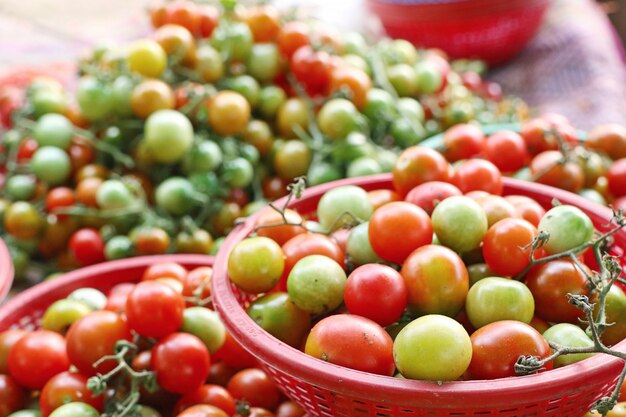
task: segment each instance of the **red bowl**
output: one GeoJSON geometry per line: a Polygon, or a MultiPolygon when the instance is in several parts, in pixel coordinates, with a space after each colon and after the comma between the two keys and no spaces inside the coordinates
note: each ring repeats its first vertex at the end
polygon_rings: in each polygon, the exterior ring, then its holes
{"type": "Polygon", "coordinates": [[[368,0],[367,4],[372,12],[378,15],[388,35],[394,38],[402,38],[422,47],[443,49],[451,58],[476,58],[485,60],[490,65],[502,64],[517,55],[537,32],[550,0],[507,1],[489,0],[472,0],[442,3],[399,3],[380,0],[368,0]]]}
{"type": "Polygon", "coordinates": [[[57,300],[67,297],[70,293],[77,289],[87,287],[95,288],[106,293],[115,285],[126,282],[139,282],[144,270],[151,265],[162,262],[176,262],[189,269],[204,266],[213,266],[213,257],[201,255],[176,255],[146,256],[113,261],[94,265],[76,270],[49,281],[44,282],[19,293],[0,308],[0,331],[12,328],[32,330],[40,328],[40,320],[47,307],[57,300]]]}
{"type": "Polygon", "coordinates": [[[0,302],[4,299],[9,292],[11,288],[14,278],[14,269],[11,256],[9,251],[4,242],[0,238],[0,302]]]}
{"type": "MultiPolygon", "coordinates": [[[[503,417],[539,416],[548,417],[581,417],[595,401],[611,392],[623,367],[623,360],[605,355],[598,355],[572,365],[539,374],[486,381],[449,382],[439,385],[433,382],[417,381],[374,375],[338,366],[312,357],[279,341],[261,328],[247,315],[244,307],[249,303],[251,296],[237,289],[231,282],[227,274],[227,259],[235,244],[249,236],[257,219],[253,216],[240,225],[227,237],[218,254],[214,268],[212,293],[214,303],[230,333],[257,358],[262,366],[286,394],[315,416],[335,417],[373,416],[380,417],[421,416],[462,416],[495,415],[503,417]]],[[[589,215],[596,228],[605,231],[612,214],[611,210],[571,193],[550,187],[506,178],[504,182],[504,195],[517,194],[530,196],[548,209],[555,197],[562,203],[576,205],[589,215]]],[[[313,214],[322,195],[330,189],[345,185],[358,185],[366,190],[393,189],[391,175],[386,174],[360,178],[343,180],[311,188],[306,191],[301,199],[293,201],[289,206],[302,214],[313,214]]],[[[626,247],[626,230],[615,234],[616,255],[622,256],[626,247]]],[[[626,340],[615,347],[626,353],[626,340]]],[[[281,207],[284,199],[275,203],[281,207]]]]}

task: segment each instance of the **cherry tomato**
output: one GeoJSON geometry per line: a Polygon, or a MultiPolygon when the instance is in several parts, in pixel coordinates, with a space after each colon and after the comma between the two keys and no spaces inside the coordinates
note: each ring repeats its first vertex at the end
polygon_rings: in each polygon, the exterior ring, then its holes
{"type": "Polygon", "coordinates": [[[485,149],[485,156],[491,162],[502,172],[514,172],[524,167],[527,162],[529,157],[526,145],[522,137],[518,134],[512,131],[505,130],[493,134],[487,138],[485,149]]]}
{"type": "Polygon", "coordinates": [[[234,414],[236,410],[235,401],[233,397],[225,388],[218,385],[207,384],[201,386],[194,391],[192,391],[184,395],[176,404],[174,412],[177,415],[186,409],[194,405],[201,404],[211,405],[217,407],[222,410],[230,416],[234,414]]]}
{"type": "Polygon", "coordinates": [[[480,190],[488,192],[495,195],[502,195],[502,186],[501,173],[497,167],[492,163],[486,160],[478,159],[473,159],[462,162],[455,170],[452,182],[455,185],[464,193],[476,190],[480,190]]]}
{"type": "Polygon", "coordinates": [[[141,227],[136,233],[132,239],[134,242],[137,253],[144,255],[152,255],[163,254],[168,250],[170,243],[170,237],[163,229],[156,227],[141,227]]]}
{"type": "Polygon", "coordinates": [[[347,278],[343,267],[332,259],[322,255],[309,255],[298,261],[291,270],[287,280],[287,291],[291,300],[300,308],[312,314],[319,314],[331,311],[338,307],[342,304],[345,284],[347,278]]]}
{"type": "Polygon", "coordinates": [[[185,28],[181,26],[173,24],[167,24],[154,31],[154,40],[163,48],[164,52],[176,62],[193,63],[195,56],[195,42],[192,34],[185,28]]]}
{"type": "Polygon", "coordinates": [[[538,203],[534,200],[526,196],[516,195],[509,195],[504,197],[504,198],[513,205],[521,217],[536,227],[538,226],[541,219],[545,213],[545,209],[538,203]]]}
{"type": "Polygon", "coordinates": [[[530,323],[533,317],[534,307],[533,295],[524,283],[506,278],[496,277],[488,277],[480,280],[471,287],[467,296],[465,308],[468,318],[474,328],[480,328],[490,323],[503,320],[514,320],[526,323],[530,323]]]}
{"type": "Polygon", "coordinates": [[[215,28],[218,26],[220,17],[219,12],[214,6],[210,5],[198,5],[197,13],[198,21],[198,35],[203,38],[210,38],[215,28]]]}
{"type": "Polygon", "coordinates": [[[260,293],[268,291],[275,287],[279,280],[283,272],[284,266],[284,256],[280,246],[274,241],[266,237],[252,237],[239,242],[233,249],[228,258],[228,274],[232,281],[240,288],[247,292],[254,293],[260,293]]]}
{"type": "Polygon", "coordinates": [[[615,197],[619,197],[626,196],[626,158],[622,158],[614,162],[611,166],[609,170],[607,175],[608,185],[609,190],[615,197]]]}
{"type": "Polygon", "coordinates": [[[249,368],[257,366],[257,360],[246,350],[226,331],[226,338],[221,348],[213,355],[213,359],[223,361],[228,366],[234,369],[238,369],[249,368]]]}
{"type": "Polygon", "coordinates": [[[136,284],[130,283],[122,283],[114,286],[111,290],[107,299],[107,303],[104,310],[112,311],[118,313],[123,313],[126,308],[127,299],[129,294],[134,288],[136,284]]]}
{"type": "Polygon", "coordinates": [[[399,194],[392,190],[388,190],[383,189],[379,190],[373,190],[368,192],[368,198],[374,209],[375,210],[380,207],[388,203],[395,201],[399,201],[400,199],[399,194]]]}
{"type": "MultiPolygon", "coordinates": [[[[522,219],[508,218],[499,221],[489,228],[483,240],[482,252],[486,262],[489,266],[496,274],[504,276],[515,276],[520,273],[527,267],[530,262],[531,243],[538,234],[537,228],[527,221],[522,219]]],[[[541,257],[536,254],[537,258],[541,257]]]]}
{"type": "Polygon", "coordinates": [[[251,108],[245,97],[238,93],[233,91],[221,91],[210,100],[207,105],[208,123],[212,130],[221,135],[234,135],[243,133],[250,119],[251,108]]]}
{"type": "Polygon", "coordinates": [[[289,58],[300,48],[310,44],[309,29],[307,25],[304,22],[294,21],[285,24],[280,30],[278,34],[277,41],[280,50],[282,54],[289,58]]]}
{"type": "MultiPolygon", "coordinates": [[[[208,267],[198,267],[188,272],[182,279],[183,285],[183,289],[182,293],[183,297],[190,297],[199,296],[201,300],[208,300],[211,295],[211,287],[213,268],[206,266],[208,267]]],[[[193,303],[186,302],[188,306],[193,303]]],[[[206,306],[211,307],[210,303],[206,306]]]]}
{"type": "Polygon", "coordinates": [[[439,241],[444,245],[460,253],[469,252],[473,250],[478,249],[488,229],[488,220],[485,212],[480,205],[470,198],[466,196],[452,196],[439,203],[435,208],[432,214],[431,219],[434,231],[439,241]]]}
{"type": "Polygon", "coordinates": [[[594,227],[592,222],[588,215],[578,208],[570,205],[559,205],[549,210],[541,219],[538,226],[539,231],[549,234],[549,239],[542,247],[546,253],[550,255],[564,252],[578,247],[587,243],[593,238],[594,232],[594,227]]]}
{"type": "Polygon", "coordinates": [[[132,71],[149,78],[158,78],[163,72],[167,65],[167,59],[166,52],[160,44],[153,40],[145,39],[141,39],[132,43],[129,47],[127,58],[128,67],[132,71]]]}
{"type": "Polygon", "coordinates": [[[198,33],[199,18],[198,13],[198,6],[193,2],[185,0],[177,0],[170,3],[166,7],[166,23],[176,24],[184,27],[192,33],[198,33]]]}
{"type": "Polygon", "coordinates": [[[306,413],[304,409],[294,401],[286,401],[281,403],[276,411],[276,417],[304,417],[306,413]]]}
{"type": "Polygon", "coordinates": [[[183,313],[185,306],[185,302],[181,294],[178,293],[169,286],[165,284],[155,281],[142,281],[129,293],[126,306],[126,312],[129,328],[135,331],[142,336],[159,338],[167,335],[177,330],[183,322],[183,313]]]}
{"type": "Polygon", "coordinates": [[[84,403],[94,407],[99,411],[103,411],[103,406],[104,400],[103,396],[94,396],[92,391],[87,388],[87,376],[78,373],[62,372],[49,380],[43,388],[39,398],[39,406],[43,417],[47,417],[56,409],[66,403],[74,401],[84,403]]]}
{"type": "Polygon", "coordinates": [[[548,150],[554,150],[558,149],[558,144],[555,137],[550,133],[551,125],[546,119],[536,118],[523,123],[520,134],[525,143],[529,153],[533,156],[548,150]]]}
{"type": "Polygon", "coordinates": [[[22,389],[15,380],[11,376],[0,374],[0,417],[7,417],[16,411],[20,410],[26,406],[26,396],[22,389]]]}
{"type": "Polygon", "coordinates": [[[31,203],[22,201],[16,201],[7,208],[4,213],[4,224],[5,230],[13,236],[19,239],[31,239],[35,237],[40,233],[43,222],[36,208],[31,203]]]}
{"type": "Polygon", "coordinates": [[[43,330],[39,330],[27,334],[14,344],[9,353],[8,360],[10,373],[18,384],[26,388],[37,390],[42,389],[47,381],[54,376],[68,369],[70,364],[66,350],[66,342],[62,335],[54,332],[43,330]]]}
{"type": "Polygon", "coordinates": [[[455,186],[447,182],[435,181],[430,181],[419,185],[414,188],[406,195],[405,200],[422,208],[430,216],[436,205],[440,202],[449,197],[462,195],[462,192],[455,186]]]}
{"type": "Polygon", "coordinates": [[[85,166],[94,162],[95,158],[95,152],[93,147],[85,143],[77,142],[71,144],[68,150],[69,158],[70,156],[71,168],[72,172],[75,173],[80,169],[85,166]]]}
{"type": "Polygon", "coordinates": [[[23,336],[27,334],[26,331],[17,329],[9,329],[11,330],[6,330],[0,333],[0,374],[8,374],[9,371],[8,366],[8,356],[11,349],[23,336]]]}
{"type": "Polygon", "coordinates": [[[309,117],[307,105],[302,99],[293,97],[288,99],[278,107],[276,118],[276,123],[278,131],[284,138],[296,138],[297,136],[294,130],[295,127],[298,126],[306,131],[308,127],[309,117]]]}
{"type": "MultiPolygon", "coordinates": [[[[471,339],[473,355],[468,371],[473,379],[494,379],[515,376],[514,366],[519,357],[523,355],[537,356],[541,359],[548,357],[551,352],[549,344],[542,335],[529,325],[518,321],[504,320],[486,325],[472,334],[471,339]]],[[[544,365],[547,370],[552,369],[552,360],[544,365]]]]}
{"type": "Polygon", "coordinates": [[[104,250],[104,242],[101,236],[96,229],[86,228],[82,228],[71,235],[69,242],[69,247],[76,260],[83,265],[89,265],[105,261],[104,250]]]}
{"type": "Polygon", "coordinates": [[[253,368],[245,369],[238,372],[232,377],[228,383],[227,388],[236,400],[245,401],[249,403],[251,407],[262,407],[268,409],[274,409],[278,406],[280,399],[280,392],[275,384],[266,373],[259,369],[253,368]]]}
{"type": "Polygon", "coordinates": [[[55,209],[63,207],[69,207],[75,204],[76,200],[74,192],[71,188],[65,187],[57,187],[50,190],[46,196],[45,204],[46,206],[46,210],[50,213],[54,213],[55,209]]]}
{"type": "Polygon", "coordinates": [[[402,152],[393,168],[393,183],[396,190],[401,196],[404,196],[415,187],[423,183],[431,181],[446,181],[450,178],[449,171],[450,173],[449,165],[443,156],[435,150],[425,147],[415,146],[409,148],[402,152]]]}
{"type": "Polygon", "coordinates": [[[280,213],[273,209],[268,207],[259,214],[256,221],[257,235],[267,237],[273,240],[280,245],[284,244],[295,236],[306,232],[306,228],[297,225],[302,224],[303,220],[299,214],[293,210],[287,209],[284,214],[288,222],[294,225],[283,225],[285,221],[280,213]]]}
{"type": "Polygon", "coordinates": [[[290,66],[293,73],[296,78],[306,89],[309,94],[313,96],[326,92],[330,84],[331,78],[331,73],[330,56],[325,51],[316,51],[307,44],[297,49],[290,58],[290,66]]]}
{"type": "Polygon", "coordinates": [[[278,11],[273,7],[269,5],[252,7],[247,10],[245,16],[245,22],[250,28],[254,37],[255,42],[259,43],[270,42],[274,41],[281,29],[280,17],[278,11]]]}
{"type": "Polygon", "coordinates": [[[486,145],[485,137],[482,131],[478,126],[471,124],[460,124],[450,128],[445,132],[443,137],[444,155],[448,161],[453,162],[478,156],[484,154],[486,145]]]}
{"type": "Polygon", "coordinates": [[[247,310],[248,315],[261,327],[276,338],[293,347],[300,348],[311,328],[311,319],[309,313],[304,311],[295,305],[289,298],[288,294],[284,292],[277,292],[262,296],[253,301],[247,310]]]}
{"type": "MultiPolygon", "coordinates": [[[[605,329],[601,336],[602,342],[609,346],[617,344],[626,338],[626,295],[620,286],[613,285],[607,294],[605,307],[606,311],[606,323],[614,323],[605,329]]],[[[596,303],[594,310],[594,318],[597,319],[599,303],[596,303]]]]}
{"type": "Polygon", "coordinates": [[[530,163],[531,172],[536,181],[540,183],[560,188],[573,192],[578,192],[584,186],[584,173],[582,168],[577,162],[569,161],[563,162],[563,155],[558,151],[545,151],[535,156],[530,163]]]}
{"type": "Polygon", "coordinates": [[[368,100],[367,97],[368,92],[372,87],[372,83],[370,77],[362,70],[355,68],[345,66],[333,70],[331,74],[330,85],[330,92],[333,93],[345,89],[350,93],[349,98],[355,105],[358,109],[362,110],[366,105],[368,100]]]}
{"type": "Polygon", "coordinates": [[[602,152],[614,160],[626,158],[626,129],[624,126],[617,124],[603,124],[591,129],[587,134],[587,139],[584,143],[585,147],[602,152]]]}
{"type": "Polygon", "coordinates": [[[173,91],[168,84],[162,81],[154,79],[149,79],[142,82],[135,87],[131,96],[131,107],[135,115],[141,118],[146,118],[151,114],[159,110],[168,109],[174,109],[175,105],[175,99],[173,91]]]}
{"type": "Polygon", "coordinates": [[[181,265],[177,263],[173,262],[160,262],[150,266],[143,272],[142,277],[142,281],[146,281],[153,280],[166,277],[170,278],[174,278],[178,280],[183,281],[189,272],[181,265]]]}

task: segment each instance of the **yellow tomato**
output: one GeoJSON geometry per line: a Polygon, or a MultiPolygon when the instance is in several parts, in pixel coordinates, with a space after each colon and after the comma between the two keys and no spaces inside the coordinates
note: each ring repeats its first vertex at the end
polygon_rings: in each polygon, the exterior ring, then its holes
{"type": "Polygon", "coordinates": [[[139,40],[130,45],[127,57],[127,62],[131,71],[135,72],[147,77],[157,77],[161,75],[165,69],[167,64],[167,57],[166,53],[161,45],[155,41],[146,39],[139,40]]]}

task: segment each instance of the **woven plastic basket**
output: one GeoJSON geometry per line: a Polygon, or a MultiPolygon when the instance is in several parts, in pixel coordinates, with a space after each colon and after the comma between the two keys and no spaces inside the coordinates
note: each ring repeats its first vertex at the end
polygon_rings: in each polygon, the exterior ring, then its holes
{"type": "Polygon", "coordinates": [[[46,308],[57,300],[67,297],[71,292],[79,288],[90,287],[98,289],[106,293],[116,284],[127,282],[137,282],[141,279],[143,272],[148,266],[162,262],[176,262],[189,269],[201,266],[213,266],[213,257],[201,255],[159,255],[132,258],[102,263],[73,271],[53,280],[42,283],[28,289],[12,298],[4,305],[0,307],[0,331],[12,328],[18,328],[32,330],[39,328],[41,318],[46,308]]]}
{"type": "Polygon", "coordinates": [[[11,288],[14,278],[14,269],[11,256],[4,242],[0,238],[0,301],[4,300],[4,299],[9,292],[11,288]]]}
{"type": "MultiPolygon", "coordinates": [[[[347,417],[370,416],[375,417],[426,416],[581,417],[597,399],[610,392],[615,384],[623,362],[613,357],[598,355],[575,364],[540,374],[487,381],[450,382],[439,385],[435,383],[379,376],[337,366],[309,356],[281,342],[262,329],[246,314],[244,308],[251,296],[236,289],[227,276],[227,258],[234,245],[251,233],[256,218],[250,218],[233,231],[226,239],[216,259],[213,278],[213,300],[229,331],[241,344],[260,360],[261,364],[288,396],[295,400],[315,417],[347,417]]],[[[612,214],[610,210],[568,192],[541,185],[509,179],[504,179],[504,195],[519,194],[532,197],[545,207],[551,207],[552,198],[577,206],[587,213],[599,230],[605,230],[612,214]]],[[[356,179],[343,180],[311,188],[289,206],[302,214],[314,214],[318,201],[327,190],[343,185],[354,184],[368,190],[392,188],[391,176],[386,174],[356,179]]],[[[616,255],[622,256],[626,247],[626,230],[615,235],[616,255]]],[[[617,345],[617,350],[626,351],[626,340],[617,345]]]]}

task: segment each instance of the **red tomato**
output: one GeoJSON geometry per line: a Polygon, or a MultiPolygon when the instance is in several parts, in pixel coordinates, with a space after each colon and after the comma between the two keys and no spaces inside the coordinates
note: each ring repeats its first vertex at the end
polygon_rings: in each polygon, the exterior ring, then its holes
{"type": "Polygon", "coordinates": [[[72,234],[69,241],[69,249],[77,261],[83,265],[89,265],[105,261],[104,248],[105,246],[104,241],[99,233],[96,229],[88,228],[82,228],[72,234]]]}
{"type": "Polygon", "coordinates": [[[545,209],[538,203],[534,200],[528,197],[519,195],[509,195],[504,197],[507,201],[513,205],[521,217],[537,227],[541,219],[545,213],[545,209]]]}
{"type": "Polygon", "coordinates": [[[526,145],[522,137],[518,134],[512,131],[505,130],[495,133],[487,138],[485,150],[486,158],[490,161],[502,172],[514,172],[525,166],[529,157],[526,145]]]}
{"type": "Polygon", "coordinates": [[[203,404],[212,405],[221,409],[229,415],[233,415],[236,411],[236,405],[233,396],[223,387],[218,385],[206,384],[184,395],[176,404],[174,413],[178,414],[184,410],[194,405],[203,404]]]}
{"type": "MultiPolygon", "coordinates": [[[[491,323],[479,329],[471,335],[472,349],[473,353],[468,372],[472,379],[491,379],[502,378],[516,375],[514,366],[519,357],[523,355],[537,356],[542,359],[552,354],[548,343],[539,332],[529,325],[518,321],[505,320],[491,323]]],[[[552,369],[552,360],[543,366],[547,369],[552,369]]]]}
{"type": "Polygon", "coordinates": [[[286,401],[281,403],[276,412],[276,417],[304,417],[306,414],[305,410],[301,407],[294,401],[286,401]]]}
{"type": "Polygon", "coordinates": [[[142,281],[136,285],[134,289],[129,293],[126,306],[126,312],[129,328],[135,331],[142,336],[159,338],[167,335],[179,329],[183,321],[183,313],[185,306],[185,302],[181,294],[177,293],[173,288],[166,284],[156,281],[142,281]]]}
{"type": "Polygon", "coordinates": [[[57,187],[50,190],[46,196],[45,205],[47,213],[54,213],[55,209],[62,207],[69,207],[75,204],[76,200],[74,192],[71,188],[67,187],[57,187]]]}
{"type": "Polygon", "coordinates": [[[49,380],[44,387],[40,395],[39,402],[39,406],[43,417],[47,417],[50,413],[65,403],[74,401],[84,403],[92,406],[99,411],[103,411],[104,396],[93,396],[93,392],[87,388],[87,383],[88,377],[78,373],[62,372],[49,380]]]}
{"type": "Polygon", "coordinates": [[[485,136],[480,128],[473,124],[459,124],[450,128],[444,133],[443,140],[443,153],[448,161],[453,162],[478,156],[483,154],[485,150],[485,136]]]}
{"type": "Polygon", "coordinates": [[[38,148],[38,143],[35,139],[31,138],[26,138],[28,139],[23,140],[18,148],[17,159],[18,162],[27,162],[32,156],[38,148]]]}
{"type": "Polygon", "coordinates": [[[271,6],[267,5],[265,6],[252,7],[248,9],[245,17],[245,21],[253,34],[255,42],[259,43],[268,42],[273,42],[277,36],[281,28],[280,17],[278,11],[271,6]]]}
{"type": "Polygon", "coordinates": [[[588,132],[587,139],[584,143],[585,147],[604,153],[614,160],[626,158],[626,127],[618,124],[604,124],[595,127],[588,132]]]}
{"type": "Polygon", "coordinates": [[[185,394],[198,389],[208,377],[211,363],[210,356],[206,346],[200,339],[193,335],[186,333],[172,333],[159,341],[152,351],[151,367],[157,374],[157,383],[164,389],[172,393],[185,394]]]}
{"type": "Polygon", "coordinates": [[[209,38],[212,34],[214,30],[219,24],[219,12],[214,6],[210,5],[199,5],[197,10],[198,22],[198,30],[197,35],[203,38],[209,38]]]}
{"type": "Polygon", "coordinates": [[[194,34],[199,33],[198,26],[199,22],[197,5],[194,2],[185,0],[176,0],[166,5],[166,23],[175,24],[185,27],[190,32],[194,34]]]}
{"type": "Polygon", "coordinates": [[[280,392],[275,384],[266,373],[259,369],[253,368],[248,368],[240,371],[235,374],[228,383],[227,388],[234,398],[240,401],[246,401],[253,407],[260,407],[273,410],[278,406],[280,399],[280,392]]]}
{"type": "Polygon", "coordinates": [[[66,342],[64,337],[59,334],[54,332],[43,330],[39,330],[27,334],[17,341],[9,353],[8,361],[10,373],[18,384],[26,388],[36,390],[40,390],[50,378],[68,369],[70,364],[66,350],[66,342]]]}
{"type": "Polygon", "coordinates": [[[537,182],[567,190],[573,192],[577,192],[584,187],[584,172],[581,166],[577,162],[569,161],[563,162],[563,156],[561,152],[556,150],[552,151],[545,151],[535,156],[530,163],[530,167],[531,173],[537,182]]]}
{"type": "Polygon", "coordinates": [[[344,266],[344,252],[334,240],[324,235],[314,233],[298,234],[288,241],[282,246],[282,250],[285,257],[285,264],[282,277],[276,288],[280,291],[285,291],[287,278],[293,267],[298,261],[306,256],[313,255],[324,255],[334,260],[340,265],[344,266]]]}
{"type": "Polygon", "coordinates": [[[307,45],[301,47],[295,51],[290,60],[290,66],[293,73],[296,78],[305,88],[310,95],[314,96],[326,92],[330,84],[331,78],[331,74],[330,55],[323,51],[316,51],[307,45]]]}
{"type": "Polygon", "coordinates": [[[626,196],[626,158],[622,158],[614,162],[611,166],[607,174],[608,186],[609,191],[616,197],[626,196]]]}
{"type": "MultiPolygon", "coordinates": [[[[238,371],[222,361],[216,363],[212,363],[209,376],[206,382],[209,384],[219,385],[220,386],[225,387],[230,379],[238,371]]],[[[215,355],[212,356],[215,358],[215,355]]]]}
{"type": "Polygon", "coordinates": [[[155,280],[159,278],[174,278],[182,282],[187,275],[188,271],[184,267],[177,263],[173,262],[159,262],[148,267],[144,272],[142,276],[142,281],[155,280]]]}
{"type": "MultiPolygon", "coordinates": [[[[281,214],[272,208],[270,207],[264,209],[258,215],[255,227],[257,228],[256,235],[267,237],[273,240],[280,245],[284,244],[289,240],[298,235],[307,232],[304,227],[293,225],[285,225],[285,222],[281,214]]],[[[294,210],[287,209],[285,212],[285,217],[290,224],[302,224],[303,220],[301,216],[294,210]]]]}
{"type": "Polygon", "coordinates": [[[414,312],[421,314],[440,314],[454,317],[463,307],[469,288],[469,278],[467,270],[462,260],[456,253],[444,246],[428,245],[418,249],[407,258],[402,267],[401,273],[404,279],[408,293],[408,307],[414,312]]]}
{"type": "Polygon", "coordinates": [[[361,316],[345,314],[338,314],[324,318],[313,327],[306,342],[305,353],[319,359],[345,367],[375,374],[391,376],[395,370],[395,365],[393,355],[393,341],[387,332],[375,322],[361,316]]]}
{"type": "Polygon", "coordinates": [[[462,192],[455,186],[447,182],[435,181],[432,181],[419,185],[414,188],[406,195],[405,200],[422,208],[430,216],[436,205],[440,202],[449,197],[462,195],[462,192]]]}
{"type": "Polygon", "coordinates": [[[344,301],[349,312],[362,316],[374,321],[384,327],[392,324],[399,320],[407,304],[407,290],[402,275],[389,266],[378,264],[366,264],[355,269],[349,276],[344,289],[344,301]]]}
{"type": "Polygon", "coordinates": [[[26,407],[26,396],[22,389],[15,380],[11,376],[0,374],[0,417],[6,417],[13,413],[26,407]]]}
{"type": "Polygon", "coordinates": [[[96,367],[92,365],[102,357],[114,354],[114,348],[117,341],[122,340],[131,340],[131,335],[124,317],[110,311],[96,311],[81,318],[71,326],[67,334],[67,354],[72,364],[82,373],[88,376],[92,376],[98,373],[104,374],[112,370],[117,364],[113,361],[105,361],[96,367]]]}
{"type": "MultiPolygon", "coordinates": [[[[482,252],[486,262],[491,269],[498,275],[513,277],[522,272],[530,263],[531,243],[538,234],[537,228],[527,221],[522,219],[511,218],[507,218],[499,221],[490,227],[483,240],[482,252]]],[[[539,253],[535,252],[537,258],[541,257],[539,253]]]]}
{"type": "Polygon", "coordinates": [[[540,118],[535,118],[523,123],[520,134],[526,145],[528,151],[530,155],[535,155],[548,150],[554,150],[558,149],[558,144],[555,137],[550,132],[551,126],[548,121],[540,118]]]}
{"type": "Polygon", "coordinates": [[[448,181],[450,177],[450,167],[448,163],[442,155],[436,151],[430,148],[418,146],[414,146],[406,149],[402,152],[393,168],[393,183],[396,190],[401,196],[404,196],[415,187],[423,183],[431,181],[448,181]]]}
{"type": "Polygon", "coordinates": [[[565,322],[577,324],[579,318],[584,316],[583,312],[568,302],[567,294],[588,295],[587,280],[583,272],[578,269],[573,262],[567,259],[559,259],[536,266],[526,275],[526,284],[533,295],[535,302],[535,314],[549,322],[565,322]]]}
{"type": "Polygon", "coordinates": [[[216,407],[209,405],[199,404],[201,405],[195,405],[185,410],[176,416],[178,417],[228,417],[228,414],[216,407]]]}
{"type": "Polygon", "coordinates": [[[112,311],[117,313],[121,313],[125,312],[128,295],[134,288],[136,284],[130,283],[122,283],[114,286],[111,290],[108,297],[106,307],[105,305],[105,310],[112,311]]]}
{"type": "MultiPolygon", "coordinates": [[[[200,298],[203,300],[207,300],[211,295],[211,286],[213,269],[207,266],[205,267],[199,267],[192,270],[183,278],[183,289],[182,293],[183,297],[195,297],[197,292],[201,288],[200,298]]],[[[210,303],[205,306],[211,308],[212,304],[210,303]]]]}
{"type": "Polygon", "coordinates": [[[226,337],[224,343],[217,352],[213,355],[213,359],[217,361],[220,360],[230,367],[236,369],[251,368],[257,366],[257,360],[234,339],[229,332],[226,332],[226,337]]]}
{"type": "Polygon", "coordinates": [[[310,44],[309,29],[307,25],[303,22],[294,21],[285,24],[281,29],[277,37],[277,43],[282,54],[289,58],[300,48],[310,44]]]}
{"type": "Polygon", "coordinates": [[[462,162],[456,169],[451,182],[455,185],[464,193],[476,190],[480,190],[488,192],[495,195],[502,195],[502,184],[501,173],[497,167],[492,163],[486,160],[478,159],[473,159],[462,162]]]}
{"type": "Polygon", "coordinates": [[[374,252],[384,260],[396,263],[402,263],[416,248],[432,243],[433,228],[428,214],[418,206],[407,202],[392,202],[377,209],[370,218],[368,230],[369,239],[374,252]]]}
{"type": "Polygon", "coordinates": [[[376,209],[383,205],[387,204],[387,203],[395,201],[399,201],[400,199],[399,195],[395,191],[389,190],[381,189],[379,190],[373,190],[368,192],[368,198],[374,209],[376,209]]]}
{"type": "Polygon", "coordinates": [[[15,329],[6,330],[0,333],[0,374],[8,374],[9,371],[8,366],[8,356],[11,349],[27,332],[23,330],[15,329]]]}

